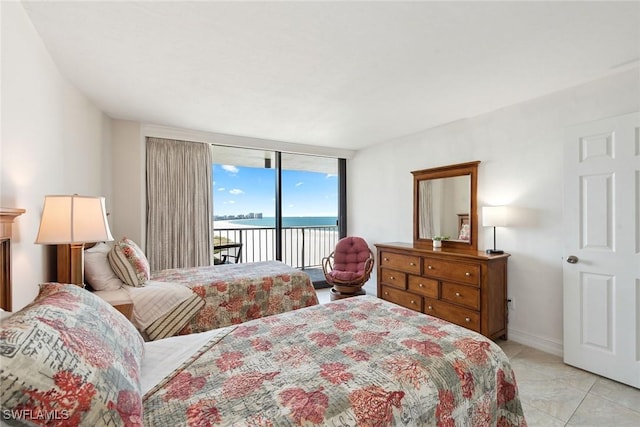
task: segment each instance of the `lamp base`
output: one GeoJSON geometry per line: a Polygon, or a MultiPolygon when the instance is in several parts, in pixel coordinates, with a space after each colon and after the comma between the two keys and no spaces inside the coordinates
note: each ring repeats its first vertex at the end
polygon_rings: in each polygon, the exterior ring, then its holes
{"type": "Polygon", "coordinates": [[[73,243],[71,244],[59,244],[57,250],[57,281],[60,283],[74,284],[81,287],[84,287],[84,273],[83,269],[84,253],[84,243],[77,244],[73,243]]]}
{"type": "Polygon", "coordinates": [[[500,254],[504,254],[504,252],[503,250],[495,249],[487,249],[486,252],[488,254],[494,254],[492,255],[500,254]]]}

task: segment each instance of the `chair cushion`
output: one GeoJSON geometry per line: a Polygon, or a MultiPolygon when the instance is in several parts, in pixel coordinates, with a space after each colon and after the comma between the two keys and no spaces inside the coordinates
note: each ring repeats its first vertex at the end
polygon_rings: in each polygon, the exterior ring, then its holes
{"type": "Polygon", "coordinates": [[[361,278],[364,272],[356,272],[344,271],[332,270],[328,275],[333,279],[341,281],[354,281],[361,278]]]}
{"type": "MultiPolygon", "coordinates": [[[[345,276],[352,274],[355,278],[363,276],[365,271],[365,263],[370,257],[370,250],[365,240],[359,237],[352,237],[346,237],[338,241],[334,253],[334,262],[333,271],[339,272],[344,272],[345,276]]],[[[342,280],[346,280],[339,277],[333,276],[342,280]]]]}

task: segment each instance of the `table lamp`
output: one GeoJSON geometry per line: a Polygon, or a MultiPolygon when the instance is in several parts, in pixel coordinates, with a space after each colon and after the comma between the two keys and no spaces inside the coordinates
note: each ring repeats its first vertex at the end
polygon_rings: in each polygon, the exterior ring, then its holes
{"type": "Polygon", "coordinates": [[[58,245],[57,280],[61,283],[70,283],[84,287],[84,244],[89,243],[113,240],[106,217],[105,198],[101,197],[70,195],[52,195],[46,196],[40,225],[35,244],[58,245]]]}
{"type": "Polygon", "coordinates": [[[507,226],[507,210],[505,206],[486,206],[482,208],[483,226],[488,227],[493,227],[493,249],[487,249],[486,252],[488,254],[502,254],[505,252],[502,250],[496,249],[496,227],[502,227],[507,226]]]}

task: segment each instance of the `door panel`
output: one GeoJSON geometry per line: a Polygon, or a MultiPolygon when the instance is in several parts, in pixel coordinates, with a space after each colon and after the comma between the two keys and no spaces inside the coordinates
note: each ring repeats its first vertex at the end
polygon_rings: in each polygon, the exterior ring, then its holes
{"type": "Polygon", "coordinates": [[[582,225],[582,229],[580,235],[582,242],[581,249],[604,250],[609,251],[613,250],[611,232],[614,227],[612,211],[613,189],[613,176],[610,174],[600,174],[581,177],[581,196],[580,218],[582,225]]]}
{"type": "Polygon", "coordinates": [[[563,271],[564,359],[566,363],[636,387],[640,387],[640,234],[639,228],[640,196],[640,114],[636,113],[580,125],[568,129],[565,151],[565,195],[564,199],[565,259],[563,271]]]}
{"type": "Polygon", "coordinates": [[[584,345],[610,352],[612,352],[613,330],[613,314],[612,297],[614,293],[613,284],[613,277],[604,275],[587,273],[581,275],[580,292],[581,301],[582,332],[582,342],[584,345]]]}

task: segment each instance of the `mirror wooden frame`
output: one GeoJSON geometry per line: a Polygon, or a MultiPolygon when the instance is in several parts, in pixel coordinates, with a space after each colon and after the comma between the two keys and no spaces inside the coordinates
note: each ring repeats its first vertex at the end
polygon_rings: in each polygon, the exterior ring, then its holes
{"type": "Polygon", "coordinates": [[[469,175],[471,180],[470,185],[470,206],[469,217],[471,224],[471,234],[469,242],[455,241],[442,241],[442,249],[457,249],[471,251],[477,251],[478,233],[477,187],[478,174],[477,173],[480,161],[474,161],[465,163],[451,165],[421,170],[411,172],[414,178],[413,205],[414,203],[413,222],[414,247],[423,248],[432,248],[433,242],[431,238],[420,238],[419,222],[419,187],[420,181],[432,179],[436,179],[469,175]]]}

